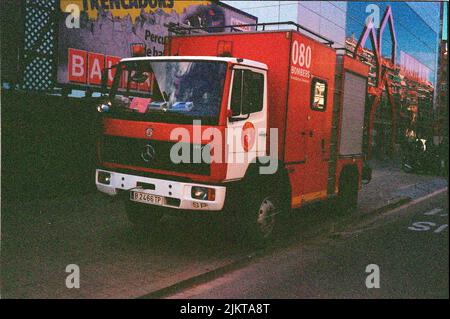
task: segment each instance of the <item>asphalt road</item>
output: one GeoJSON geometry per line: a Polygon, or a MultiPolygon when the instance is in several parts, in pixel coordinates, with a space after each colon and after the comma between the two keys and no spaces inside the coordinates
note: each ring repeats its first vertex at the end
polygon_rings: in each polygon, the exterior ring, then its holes
{"type": "Polygon", "coordinates": [[[299,243],[281,251],[277,250],[246,267],[227,274],[217,279],[177,293],[169,298],[351,298],[449,298],[449,280],[448,193],[444,192],[385,213],[362,225],[351,227],[312,241],[299,243]],[[379,277],[374,268],[366,269],[367,265],[377,265],[379,277]],[[375,288],[367,288],[366,281],[375,286],[375,288]]]}
{"type": "MultiPolygon", "coordinates": [[[[187,218],[166,216],[158,227],[148,233],[137,232],[127,220],[122,202],[96,192],[83,195],[76,194],[49,199],[25,199],[19,202],[2,199],[1,216],[1,298],[133,298],[151,295],[167,296],[166,288],[231,265],[244,266],[240,261],[255,253],[254,249],[228,232],[221,223],[206,217],[187,218]],[[77,265],[80,270],[80,288],[71,289],[66,286],[68,265],[77,265]]],[[[310,261],[320,255],[332,256],[333,246],[329,246],[330,252],[324,251],[324,244],[316,240],[335,233],[330,243],[337,245],[348,235],[336,234],[356,224],[380,213],[372,213],[388,204],[396,203],[400,197],[417,198],[447,185],[445,180],[430,176],[407,174],[389,165],[374,170],[373,179],[360,193],[358,210],[349,216],[342,216],[326,204],[295,211],[282,236],[267,249],[249,260],[249,264],[257,264],[259,259],[275,255],[275,262],[281,261],[288,267],[297,261],[297,269],[312,278],[308,283],[312,287],[328,284],[334,288],[335,283],[329,280],[314,282],[315,278],[321,278],[322,273],[315,273],[306,267],[314,264],[310,261]]],[[[283,270],[264,266],[262,271],[270,275],[283,270]]],[[[313,288],[304,290],[312,296],[321,296],[322,290],[316,292],[313,288]]],[[[289,295],[289,290],[284,294],[282,288],[274,296],[289,295]]]]}

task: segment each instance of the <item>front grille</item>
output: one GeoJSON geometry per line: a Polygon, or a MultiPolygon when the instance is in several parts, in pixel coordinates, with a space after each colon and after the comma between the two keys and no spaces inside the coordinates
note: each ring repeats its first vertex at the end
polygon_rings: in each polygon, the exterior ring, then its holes
{"type": "Polygon", "coordinates": [[[171,148],[176,144],[174,142],[160,141],[141,139],[113,136],[103,136],[100,148],[100,158],[102,162],[113,163],[139,167],[149,168],[172,171],[202,175],[210,175],[210,164],[204,162],[198,163],[193,163],[193,157],[194,151],[201,149],[204,154],[210,154],[208,145],[204,146],[192,144],[186,144],[185,150],[189,149],[189,163],[175,163],[171,160],[170,155],[171,148]]]}

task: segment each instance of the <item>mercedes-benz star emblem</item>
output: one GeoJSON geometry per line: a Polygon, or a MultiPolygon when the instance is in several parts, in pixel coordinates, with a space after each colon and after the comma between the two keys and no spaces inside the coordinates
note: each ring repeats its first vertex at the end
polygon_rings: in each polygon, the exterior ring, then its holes
{"type": "Polygon", "coordinates": [[[156,152],[153,146],[149,144],[145,145],[144,149],[141,154],[141,156],[142,160],[148,163],[154,160],[156,156],[156,152]]]}
{"type": "Polygon", "coordinates": [[[153,128],[147,128],[146,132],[146,136],[149,138],[151,138],[153,136],[153,132],[154,134],[153,128]]]}

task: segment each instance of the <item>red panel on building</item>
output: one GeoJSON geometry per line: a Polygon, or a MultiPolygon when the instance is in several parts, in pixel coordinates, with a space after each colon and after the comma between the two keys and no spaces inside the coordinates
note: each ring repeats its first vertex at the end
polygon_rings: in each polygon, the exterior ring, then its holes
{"type": "Polygon", "coordinates": [[[102,71],[104,67],[105,59],[104,55],[95,53],[89,53],[88,58],[88,80],[89,84],[98,85],[102,84],[101,83],[102,71]]]}
{"type": "Polygon", "coordinates": [[[82,83],[86,83],[87,79],[86,68],[88,60],[88,55],[87,51],[74,49],[69,49],[68,74],[69,82],[82,83]]]}
{"type": "MultiPolygon", "coordinates": [[[[107,56],[106,59],[106,68],[110,68],[114,65],[118,64],[120,62],[121,58],[119,57],[111,56],[107,56]]],[[[112,83],[115,75],[116,70],[114,69],[108,71],[108,86],[111,86],[112,83]]]]}

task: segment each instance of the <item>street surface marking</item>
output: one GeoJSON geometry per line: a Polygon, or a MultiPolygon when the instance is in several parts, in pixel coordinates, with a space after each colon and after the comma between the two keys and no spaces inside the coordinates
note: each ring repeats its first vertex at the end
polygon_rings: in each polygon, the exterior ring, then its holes
{"type": "Polygon", "coordinates": [[[447,228],[448,228],[448,224],[443,224],[445,225],[442,225],[433,232],[435,233],[439,233],[441,232],[447,228]]]}
{"type": "Polygon", "coordinates": [[[423,214],[425,215],[429,215],[427,216],[434,215],[435,215],[440,212],[444,210],[441,208],[435,208],[425,213],[423,214]]]}
{"type": "Polygon", "coordinates": [[[448,224],[438,225],[436,223],[432,222],[425,222],[421,221],[419,222],[415,222],[411,225],[413,226],[409,226],[408,229],[414,231],[424,232],[432,230],[432,228],[437,227],[433,232],[436,233],[440,233],[447,228],[448,228],[448,224]]]}

